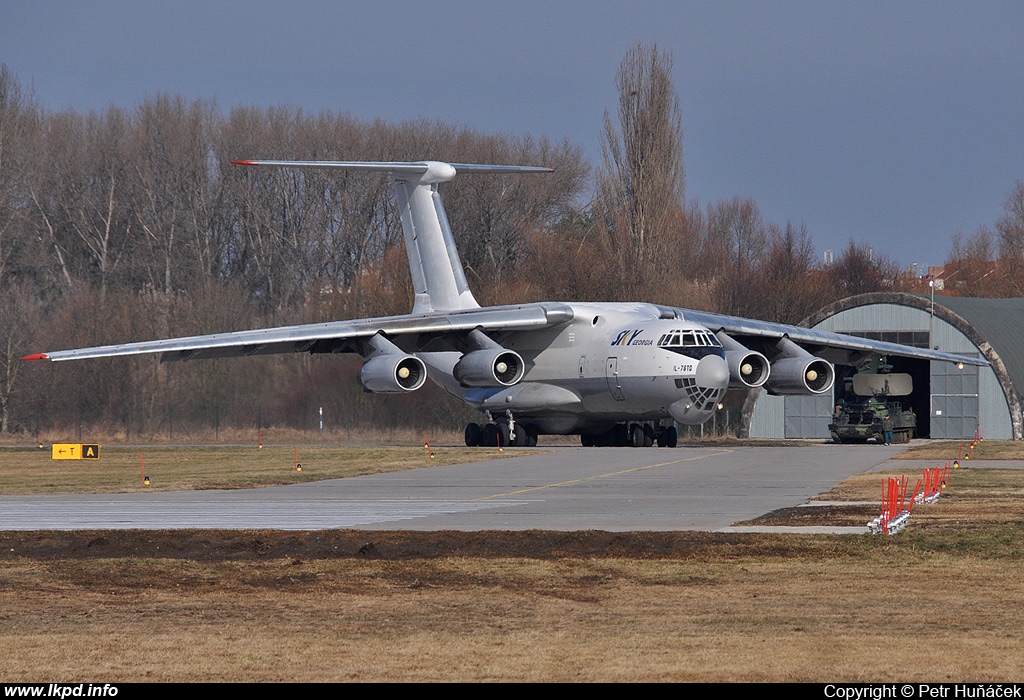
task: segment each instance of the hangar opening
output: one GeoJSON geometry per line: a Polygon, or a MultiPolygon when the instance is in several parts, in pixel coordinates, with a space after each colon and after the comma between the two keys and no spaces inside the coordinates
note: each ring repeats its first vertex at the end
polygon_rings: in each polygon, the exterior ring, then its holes
{"type": "MultiPolygon", "coordinates": [[[[887,402],[895,408],[912,411],[917,421],[913,437],[930,437],[930,411],[929,398],[931,394],[930,363],[925,360],[897,357],[887,358],[880,370],[887,374],[909,376],[910,393],[903,395],[896,393],[888,397],[887,402]]],[[[865,399],[867,394],[856,394],[853,377],[857,375],[857,368],[843,365],[836,365],[836,380],[833,390],[833,405],[837,406],[854,404],[865,399]]],[[[850,334],[869,338],[876,334],[850,332],[850,334]]]]}
{"type": "MultiPolygon", "coordinates": [[[[991,366],[985,367],[891,357],[885,371],[910,375],[913,386],[911,393],[898,399],[915,413],[917,425],[916,436],[941,439],[970,439],[979,430],[989,439],[1020,439],[1024,437],[1018,387],[1024,385],[1024,299],[984,299],[953,297],[934,297],[905,293],[874,293],[851,297],[827,306],[801,324],[808,327],[987,359],[991,366]]],[[[851,380],[857,369],[837,364],[837,382],[830,395],[781,397],[762,395],[754,402],[748,425],[750,437],[783,438],[830,438],[828,426],[838,403],[851,396],[851,380]]]]}

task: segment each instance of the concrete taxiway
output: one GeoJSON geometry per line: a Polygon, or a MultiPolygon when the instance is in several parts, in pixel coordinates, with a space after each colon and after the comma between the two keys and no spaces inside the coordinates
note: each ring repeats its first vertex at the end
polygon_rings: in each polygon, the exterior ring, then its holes
{"type": "Polygon", "coordinates": [[[308,530],[329,528],[443,530],[720,530],[779,508],[798,506],[851,475],[883,467],[903,450],[898,446],[817,444],[792,447],[687,447],[664,449],[553,447],[546,451],[525,451],[522,457],[259,489],[138,494],[32,496],[0,496],[0,530],[143,529],[207,528],[308,530]]]}

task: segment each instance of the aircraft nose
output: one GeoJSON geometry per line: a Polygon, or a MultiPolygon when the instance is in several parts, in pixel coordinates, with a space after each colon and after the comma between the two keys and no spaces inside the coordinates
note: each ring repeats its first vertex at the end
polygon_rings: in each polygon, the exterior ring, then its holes
{"type": "Polygon", "coordinates": [[[724,359],[715,355],[708,355],[701,359],[697,366],[695,377],[696,382],[699,386],[704,388],[723,389],[727,387],[730,379],[728,365],[724,359]]]}

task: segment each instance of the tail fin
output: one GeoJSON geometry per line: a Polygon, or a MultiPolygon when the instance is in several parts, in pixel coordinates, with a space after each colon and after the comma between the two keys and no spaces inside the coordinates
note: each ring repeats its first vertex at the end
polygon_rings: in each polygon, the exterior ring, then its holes
{"type": "Polygon", "coordinates": [[[480,308],[469,287],[438,190],[438,184],[450,180],[459,172],[502,173],[552,172],[551,168],[541,167],[468,164],[451,164],[434,161],[411,162],[255,161],[232,161],[240,165],[265,165],[287,167],[333,168],[386,172],[393,177],[401,218],[415,295],[412,314],[480,308]]]}

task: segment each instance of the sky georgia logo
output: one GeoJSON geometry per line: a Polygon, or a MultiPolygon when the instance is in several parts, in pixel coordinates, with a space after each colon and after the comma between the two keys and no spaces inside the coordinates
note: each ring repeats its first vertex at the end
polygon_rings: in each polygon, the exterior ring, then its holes
{"type": "Polygon", "coordinates": [[[646,339],[641,339],[637,337],[643,332],[643,329],[628,329],[619,333],[610,345],[615,346],[646,345],[653,345],[653,341],[646,339]]]}

